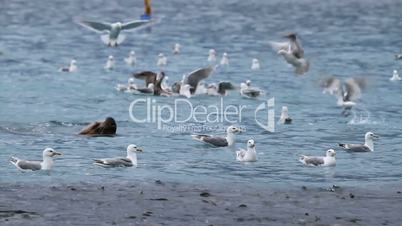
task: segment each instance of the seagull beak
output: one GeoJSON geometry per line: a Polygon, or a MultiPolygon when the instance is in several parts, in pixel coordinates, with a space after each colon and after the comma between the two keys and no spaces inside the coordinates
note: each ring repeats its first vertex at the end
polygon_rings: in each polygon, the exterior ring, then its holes
{"type": "Polygon", "coordinates": [[[64,154],[60,152],[59,152],[53,152],[53,155],[51,156],[62,155],[64,154]]]}
{"type": "Polygon", "coordinates": [[[245,131],[241,128],[238,128],[237,132],[242,133],[240,132],[244,132],[245,131]]]}
{"type": "Polygon", "coordinates": [[[140,148],[135,149],[139,152],[143,152],[143,150],[144,149],[140,148]]]}
{"type": "Polygon", "coordinates": [[[254,144],[249,147],[254,148],[257,146],[254,144]]]}
{"type": "Polygon", "coordinates": [[[373,137],[377,139],[379,138],[379,136],[375,134],[373,134],[373,137]]]}

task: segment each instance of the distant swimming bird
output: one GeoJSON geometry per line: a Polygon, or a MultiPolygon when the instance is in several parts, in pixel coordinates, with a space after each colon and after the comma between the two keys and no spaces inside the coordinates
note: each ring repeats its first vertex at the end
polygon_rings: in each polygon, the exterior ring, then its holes
{"type": "Polygon", "coordinates": [[[255,58],[253,59],[252,60],[251,70],[260,70],[260,63],[258,59],[255,58]]]}
{"type": "Polygon", "coordinates": [[[142,27],[151,24],[152,20],[136,20],[125,23],[118,22],[114,23],[99,22],[82,20],[77,23],[93,31],[100,33],[107,33],[101,35],[101,40],[107,45],[111,47],[115,47],[119,45],[124,41],[125,37],[123,34],[119,33],[124,30],[129,30],[142,27]]]}
{"type": "Polygon", "coordinates": [[[216,147],[223,147],[230,146],[234,145],[235,141],[235,135],[243,131],[242,129],[234,126],[229,126],[226,131],[226,137],[222,137],[209,135],[191,135],[193,139],[216,147]]]}
{"type": "Polygon", "coordinates": [[[179,54],[181,49],[181,45],[179,43],[175,43],[173,47],[173,54],[179,54]]]}
{"type": "Polygon", "coordinates": [[[114,135],[116,134],[117,126],[116,122],[115,121],[112,117],[108,117],[104,120],[96,121],[88,125],[82,129],[79,133],[81,135],[87,135],[100,136],[102,135],[107,136],[114,135]]]}
{"type": "Polygon", "coordinates": [[[94,160],[94,164],[100,166],[109,168],[110,167],[126,167],[137,166],[137,155],[135,155],[139,152],[143,152],[143,150],[135,145],[134,144],[130,144],[127,148],[127,156],[125,157],[118,157],[110,158],[96,159],[94,160]]]}
{"type": "Polygon", "coordinates": [[[118,91],[131,91],[136,89],[137,87],[137,85],[135,83],[134,78],[129,78],[127,84],[117,84],[116,89],[118,91]]]}
{"type": "Polygon", "coordinates": [[[261,95],[262,93],[262,92],[259,88],[255,87],[251,87],[251,81],[249,80],[247,80],[246,83],[241,83],[240,86],[240,92],[241,96],[249,98],[255,98],[261,95]]]}
{"type": "Polygon", "coordinates": [[[229,65],[229,61],[228,54],[225,52],[224,52],[221,59],[220,64],[223,65],[227,65],[225,66],[229,65]]]}
{"type": "Polygon", "coordinates": [[[12,157],[10,158],[10,162],[19,169],[22,170],[29,170],[33,171],[40,170],[50,170],[52,167],[54,163],[52,157],[53,157],[57,155],[62,155],[62,153],[58,152],[57,152],[51,148],[47,148],[42,152],[43,160],[41,161],[35,161],[23,160],[16,157],[12,157]]]}
{"type": "Polygon", "coordinates": [[[374,144],[373,140],[378,138],[380,137],[371,132],[367,132],[365,135],[365,143],[363,144],[346,144],[340,143],[339,146],[349,152],[370,152],[374,151],[374,144]]]}
{"type": "Polygon", "coordinates": [[[209,52],[208,58],[208,62],[213,63],[217,62],[216,61],[216,53],[215,49],[210,49],[209,52]]]}
{"type": "Polygon", "coordinates": [[[111,54],[108,58],[108,60],[107,60],[105,65],[104,68],[108,70],[113,70],[115,66],[114,58],[111,54]]]}
{"type": "Polygon", "coordinates": [[[323,93],[329,93],[337,98],[337,105],[343,107],[342,115],[348,116],[352,107],[356,105],[357,100],[360,99],[362,90],[367,86],[367,80],[364,78],[349,78],[342,82],[341,80],[334,76],[332,76],[325,78],[321,79],[320,84],[321,87],[324,88],[323,93]]]}
{"type": "Polygon", "coordinates": [[[336,154],[335,150],[331,149],[330,149],[326,151],[326,156],[310,156],[302,155],[299,159],[299,161],[305,165],[314,166],[335,166],[336,164],[336,157],[335,159],[336,154]]]}
{"type": "Polygon", "coordinates": [[[213,83],[209,84],[207,88],[207,95],[216,96],[224,96],[228,95],[228,90],[234,90],[235,88],[235,86],[230,82],[222,81],[218,83],[219,84],[213,83]]]}
{"type": "Polygon", "coordinates": [[[150,93],[151,90],[153,90],[153,94],[159,96],[159,95],[166,96],[170,96],[171,92],[170,91],[163,88],[162,85],[163,81],[165,77],[165,73],[163,72],[157,73],[150,71],[145,71],[141,72],[132,74],[134,78],[140,79],[145,81],[145,84],[146,88],[140,88],[142,89],[137,88],[138,91],[144,93],[150,93]],[[152,86],[149,85],[152,84],[152,86]]]}
{"type": "Polygon", "coordinates": [[[238,151],[236,151],[236,160],[239,161],[246,162],[250,162],[257,161],[257,155],[255,146],[255,142],[253,139],[249,139],[247,143],[247,150],[241,149],[238,151]]]}
{"type": "Polygon", "coordinates": [[[279,121],[279,123],[284,124],[291,124],[292,122],[292,117],[291,119],[288,113],[288,108],[287,106],[283,106],[282,108],[281,115],[279,121]]]}
{"type": "Polygon", "coordinates": [[[67,67],[63,67],[58,70],[61,72],[75,72],[77,69],[76,61],[77,60],[73,59],[70,61],[70,65],[67,67]]]}
{"type": "Polygon", "coordinates": [[[123,60],[127,63],[126,64],[131,66],[135,65],[137,60],[136,61],[135,51],[130,51],[129,56],[123,60]]]}
{"type": "Polygon", "coordinates": [[[399,75],[398,71],[396,70],[393,71],[393,75],[390,79],[390,81],[398,81],[402,80],[402,79],[399,75]]]}
{"type": "Polygon", "coordinates": [[[398,54],[395,54],[395,60],[402,60],[402,53],[398,54]]]}
{"type": "Polygon", "coordinates": [[[304,58],[304,50],[301,45],[297,38],[295,33],[291,33],[283,37],[289,38],[289,42],[271,42],[269,43],[274,50],[277,51],[277,54],[282,55],[286,62],[292,65],[295,69],[295,73],[301,75],[306,73],[309,69],[310,64],[308,60],[304,58]]]}
{"type": "Polygon", "coordinates": [[[165,57],[163,53],[159,53],[157,62],[157,66],[159,67],[166,66],[167,64],[167,59],[166,55],[165,57]]]}

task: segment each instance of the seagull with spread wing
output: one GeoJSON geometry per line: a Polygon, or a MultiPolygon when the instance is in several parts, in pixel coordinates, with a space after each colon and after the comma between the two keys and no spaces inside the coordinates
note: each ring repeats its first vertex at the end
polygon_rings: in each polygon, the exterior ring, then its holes
{"type": "Polygon", "coordinates": [[[143,27],[150,24],[152,20],[136,20],[124,23],[119,22],[113,23],[101,22],[82,20],[77,23],[89,29],[98,33],[103,33],[101,36],[101,40],[107,45],[111,47],[115,47],[123,42],[125,38],[124,34],[119,34],[124,30],[129,30],[138,28],[143,27]]]}

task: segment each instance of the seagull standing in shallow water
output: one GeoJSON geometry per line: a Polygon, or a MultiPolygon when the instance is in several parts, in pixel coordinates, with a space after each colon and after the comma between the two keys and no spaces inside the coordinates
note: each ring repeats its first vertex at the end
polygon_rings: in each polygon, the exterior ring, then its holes
{"type": "Polygon", "coordinates": [[[144,27],[144,25],[150,24],[152,20],[136,20],[125,23],[118,22],[114,23],[99,22],[82,20],[77,23],[93,31],[100,33],[107,33],[102,35],[101,36],[101,40],[107,45],[111,47],[115,47],[122,43],[124,41],[125,37],[125,36],[119,33],[124,30],[129,30],[137,28],[144,27]]]}
{"type": "Polygon", "coordinates": [[[133,144],[129,144],[127,148],[127,156],[125,157],[106,158],[100,159],[96,159],[94,160],[94,164],[100,166],[109,168],[110,167],[126,167],[137,166],[137,158],[136,154],[143,151],[142,149],[133,144]]]}
{"type": "Polygon", "coordinates": [[[111,54],[108,58],[108,59],[104,67],[105,69],[109,70],[113,70],[115,66],[114,58],[111,54]]]}
{"type": "Polygon", "coordinates": [[[314,166],[335,166],[336,164],[336,157],[335,159],[336,154],[335,150],[331,149],[330,149],[326,151],[326,156],[308,156],[304,155],[300,156],[299,161],[305,165],[314,166]]]}
{"type": "Polygon", "coordinates": [[[241,149],[238,151],[236,151],[236,160],[239,161],[246,162],[250,162],[257,161],[257,155],[255,145],[255,141],[251,139],[247,141],[247,150],[241,149]]]}
{"type": "Polygon", "coordinates": [[[339,146],[343,148],[345,150],[349,152],[370,152],[374,151],[374,144],[373,140],[378,138],[380,137],[371,132],[367,132],[365,135],[365,143],[363,144],[346,144],[340,143],[339,146]]]}
{"type": "Polygon", "coordinates": [[[135,51],[130,51],[129,56],[123,60],[126,62],[127,66],[128,65],[132,66],[136,64],[136,60],[135,51]]]}
{"type": "Polygon", "coordinates": [[[22,170],[29,170],[33,171],[40,170],[49,170],[51,169],[53,165],[53,161],[52,157],[56,156],[57,155],[62,155],[62,153],[54,151],[52,148],[47,148],[42,152],[43,160],[41,161],[35,161],[23,160],[16,157],[12,157],[10,158],[10,162],[19,169],[22,170]]]}

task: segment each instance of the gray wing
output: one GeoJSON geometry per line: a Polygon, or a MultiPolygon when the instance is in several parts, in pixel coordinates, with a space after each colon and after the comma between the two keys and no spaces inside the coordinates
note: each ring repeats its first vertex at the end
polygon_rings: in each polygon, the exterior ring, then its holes
{"type": "Polygon", "coordinates": [[[221,95],[225,94],[226,90],[231,90],[235,89],[234,85],[232,83],[228,82],[219,82],[218,87],[218,93],[223,94],[221,95]]]}
{"type": "Polygon", "coordinates": [[[308,157],[310,156],[305,156],[304,159],[306,164],[311,165],[312,165],[316,166],[324,164],[324,161],[323,157],[318,157],[314,156],[308,157]]]}
{"type": "Polygon", "coordinates": [[[341,82],[337,77],[333,76],[328,76],[330,77],[327,77],[320,79],[319,83],[320,87],[324,88],[324,89],[332,94],[338,90],[340,90],[341,86],[341,82]]]}
{"type": "Polygon", "coordinates": [[[150,71],[144,71],[142,72],[141,72],[133,74],[133,77],[139,79],[144,80],[146,86],[147,88],[150,83],[155,84],[157,77],[157,73],[150,71]]]}
{"type": "Polygon", "coordinates": [[[31,171],[41,170],[41,162],[39,161],[34,161],[20,160],[17,164],[18,167],[24,170],[33,170],[31,171]]]}
{"type": "Polygon", "coordinates": [[[299,42],[296,38],[295,40],[290,42],[290,46],[292,54],[297,58],[299,59],[304,57],[304,51],[299,42]]]}
{"type": "Polygon", "coordinates": [[[289,47],[289,44],[291,43],[287,42],[275,42],[271,41],[270,43],[269,41],[269,46],[270,44],[271,48],[278,52],[279,50],[283,50],[288,51],[289,47]]]}
{"type": "Polygon", "coordinates": [[[96,165],[97,164],[102,166],[111,167],[128,167],[133,166],[133,165],[130,159],[122,157],[118,157],[116,158],[110,158],[100,159],[94,160],[96,165]]]}
{"type": "Polygon", "coordinates": [[[123,30],[127,30],[137,28],[150,23],[150,20],[134,20],[136,21],[131,21],[123,24],[121,29],[123,30]]]}
{"type": "Polygon", "coordinates": [[[359,99],[361,95],[361,88],[363,88],[363,84],[362,80],[357,80],[353,78],[352,78],[345,80],[344,88],[344,92],[343,97],[344,101],[353,101],[359,99]]]}
{"type": "Polygon", "coordinates": [[[111,24],[109,23],[104,22],[86,21],[80,21],[77,23],[87,28],[96,32],[110,31],[111,29],[111,24]]]}
{"type": "Polygon", "coordinates": [[[189,73],[186,78],[184,82],[185,84],[189,84],[192,88],[190,90],[191,94],[194,94],[199,82],[204,79],[205,79],[213,72],[214,68],[215,67],[210,66],[205,68],[200,68],[194,71],[189,73]]]}
{"type": "Polygon", "coordinates": [[[214,146],[219,147],[223,147],[228,146],[228,143],[226,139],[227,138],[221,137],[205,136],[203,139],[203,141],[214,146]]]}
{"type": "Polygon", "coordinates": [[[368,152],[372,151],[365,145],[361,144],[348,144],[348,149],[344,149],[351,152],[368,152]]]}

